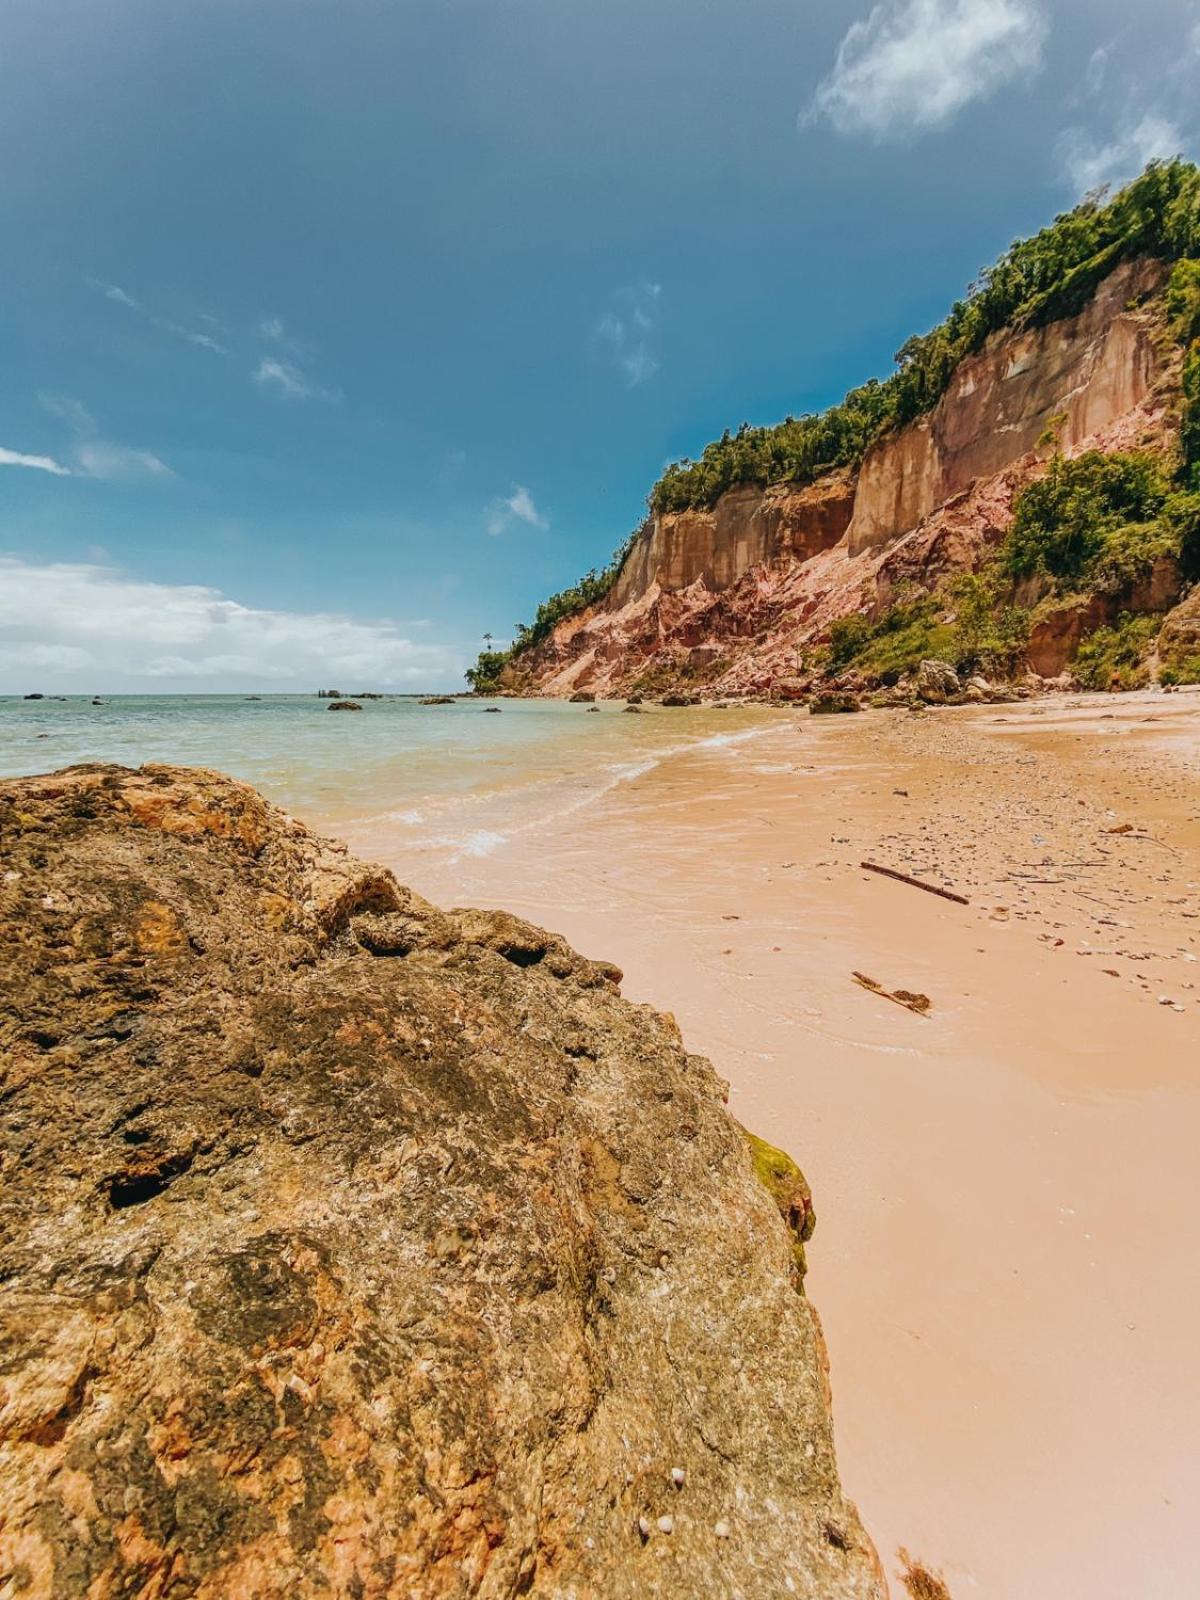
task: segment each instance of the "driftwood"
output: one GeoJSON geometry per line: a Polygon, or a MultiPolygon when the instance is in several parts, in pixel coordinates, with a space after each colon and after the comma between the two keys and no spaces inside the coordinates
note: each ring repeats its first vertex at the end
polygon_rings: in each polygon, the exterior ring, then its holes
{"type": "Polygon", "coordinates": [[[870,977],[855,970],[851,975],[858,984],[871,992],[901,1005],[919,1015],[926,1016],[931,1009],[931,1001],[926,995],[901,989],[892,992],[870,977]]]}
{"type": "Polygon", "coordinates": [[[868,861],[860,861],[861,869],[885,876],[959,904],[966,905],[971,904],[967,898],[952,891],[928,883],[897,870],[868,861]]]}

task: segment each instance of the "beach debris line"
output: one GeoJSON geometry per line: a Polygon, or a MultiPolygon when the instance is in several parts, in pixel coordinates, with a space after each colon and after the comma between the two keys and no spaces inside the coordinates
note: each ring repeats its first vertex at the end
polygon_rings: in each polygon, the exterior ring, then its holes
{"type": "Polygon", "coordinates": [[[965,897],[953,891],[934,885],[895,869],[865,860],[860,862],[860,868],[893,879],[962,905],[969,905],[970,901],[965,897]]]}
{"type": "Polygon", "coordinates": [[[900,1005],[921,1016],[927,1016],[933,1007],[929,996],[904,989],[890,990],[876,980],[861,972],[855,971],[852,974],[854,981],[867,990],[900,1005]]]}

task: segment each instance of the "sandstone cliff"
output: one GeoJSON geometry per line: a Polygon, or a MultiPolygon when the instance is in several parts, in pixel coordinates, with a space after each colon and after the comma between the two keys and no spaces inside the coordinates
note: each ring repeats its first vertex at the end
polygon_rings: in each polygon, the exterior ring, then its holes
{"type": "Polygon", "coordinates": [[[543,1596],[884,1596],[875,1555],[836,1479],[821,1329],[798,1283],[811,1212],[802,1179],[779,1153],[751,1147],[728,1113],[712,1066],[687,1052],[671,1019],[620,998],[617,971],[502,913],[441,912],[267,805],[250,789],[208,772],[88,767],[0,786],[0,1034],[3,1188],[0,1204],[0,1565],[6,1595],[60,1597],[543,1596]]]}
{"type": "MultiPolygon", "coordinates": [[[[1065,453],[1161,446],[1169,434],[1178,397],[1179,355],[1162,335],[1164,265],[1136,259],[1113,270],[1079,314],[1037,328],[995,333],[979,353],[961,361],[934,411],[877,442],[857,473],[833,472],[809,486],[740,487],[725,494],[713,509],[670,512],[652,518],[636,541],[606,602],[562,621],[547,640],[518,658],[508,678],[513,687],[554,695],[583,687],[602,692],[690,683],[715,694],[762,693],[795,674],[798,654],[837,617],[859,610],[878,613],[902,583],[930,588],[946,573],[976,569],[1008,528],[1014,495],[1037,474],[1054,444],[1065,453]]],[[[1036,642],[1037,665],[1059,672],[1071,645],[1036,642]]]]}

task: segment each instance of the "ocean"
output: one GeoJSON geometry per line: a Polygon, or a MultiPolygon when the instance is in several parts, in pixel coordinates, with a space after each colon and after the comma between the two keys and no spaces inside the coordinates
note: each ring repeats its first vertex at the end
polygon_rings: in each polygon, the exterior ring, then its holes
{"type": "Polygon", "coordinates": [[[0,776],[33,774],[84,762],[165,763],[211,767],[249,782],[284,809],[319,828],[360,838],[383,832],[403,847],[484,856],[516,833],[569,817],[678,752],[740,743],[793,714],[756,706],[723,709],[645,707],[640,715],[627,715],[621,702],[601,702],[593,714],[586,705],[544,700],[459,700],[444,706],[424,706],[414,697],[363,700],[361,712],[330,713],[329,702],[314,695],[190,695],[184,696],[116,695],[95,706],[90,697],[0,700],[0,776]]]}

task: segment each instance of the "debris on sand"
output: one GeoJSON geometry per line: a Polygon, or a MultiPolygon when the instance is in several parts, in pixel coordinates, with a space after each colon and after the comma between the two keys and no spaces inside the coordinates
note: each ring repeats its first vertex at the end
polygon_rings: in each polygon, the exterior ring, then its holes
{"type": "Polygon", "coordinates": [[[919,1015],[927,1016],[933,1007],[929,996],[903,989],[890,990],[870,977],[860,972],[856,971],[851,974],[855,982],[869,991],[903,1006],[919,1015]]]}
{"type": "Polygon", "coordinates": [[[965,897],[936,885],[931,884],[895,869],[864,860],[860,862],[860,868],[901,882],[962,905],[970,905],[969,900],[965,897]]]}

